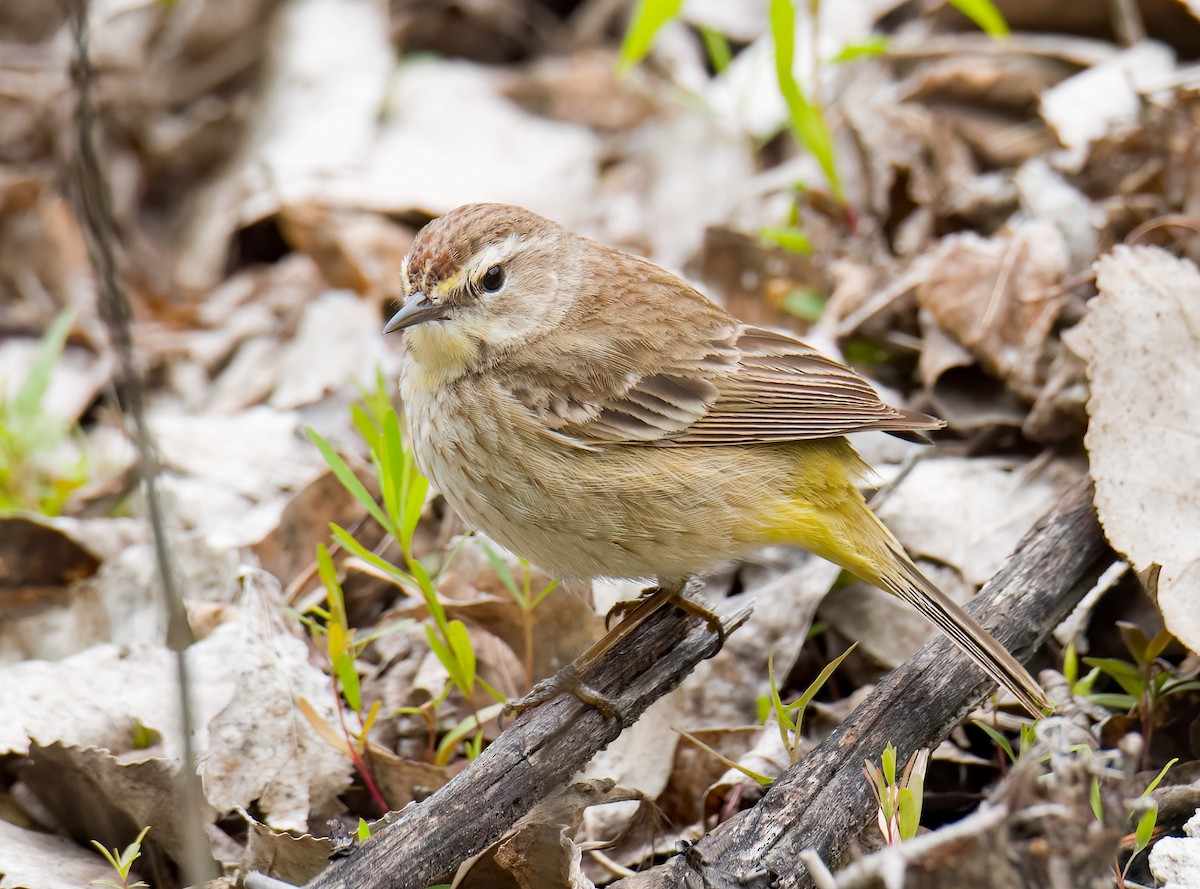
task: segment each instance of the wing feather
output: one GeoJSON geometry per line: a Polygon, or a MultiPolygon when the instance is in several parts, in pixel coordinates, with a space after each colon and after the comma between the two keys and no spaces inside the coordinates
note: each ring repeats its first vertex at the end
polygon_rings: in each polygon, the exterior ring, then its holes
{"type": "Polygon", "coordinates": [[[661,339],[624,340],[620,349],[599,350],[577,361],[530,365],[513,393],[550,432],[585,447],[616,445],[713,446],[828,438],[871,429],[902,434],[938,429],[945,424],[927,415],[886,405],[862,376],[786,334],[740,324],[706,301],[706,332],[670,344],[670,352],[661,352],[661,339]]]}

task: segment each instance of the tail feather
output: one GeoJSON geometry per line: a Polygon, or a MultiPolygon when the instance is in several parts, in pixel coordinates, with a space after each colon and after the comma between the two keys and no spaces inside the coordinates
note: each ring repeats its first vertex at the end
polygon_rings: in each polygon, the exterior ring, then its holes
{"type": "MultiPolygon", "coordinates": [[[[798,452],[802,465],[793,499],[775,515],[772,529],[761,542],[786,542],[799,544],[914,606],[922,615],[946,634],[995,681],[1009,690],[1035,717],[1053,709],[1042,688],[1017,659],[957,604],[921,573],[886,526],[876,517],[852,482],[869,471],[844,438],[813,443],[798,452]]],[[[904,429],[936,428],[937,421],[927,417],[929,424],[922,425],[914,413],[904,429]]]]}
{"type": "Polygon", "coordinates": [[[1041,716],[1053,708],[1043,689],[1019,661],[997,640],[955,602],[925,577],[907,557],[897,553],[894,564],[900,576],[894,576],[889,572],[878,579],[882,587],[915,607],[919,612],[948,636],[997,683],[1010,691],[1033,716],[1041,716]]]}

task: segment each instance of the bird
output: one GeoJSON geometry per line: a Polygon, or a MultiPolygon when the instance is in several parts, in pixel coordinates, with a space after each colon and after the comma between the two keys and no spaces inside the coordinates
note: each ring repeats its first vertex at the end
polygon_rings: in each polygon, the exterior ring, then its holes
{"type": "Polygon", "coordinates": [[[403,305],[386,324],[384,333],[403,331],[405,350],[398,384],[417,465],[467,523],[549,573],[561,577],[646,579],[677,605],[688,581],[775,543],[800,546],[914,606],[1035,716],[1052,708],[1042,688],[1015,657],[922,573],[867,504],[858,485],[871,471],[845,436],[872,429],[902,436],[922,435],[945,425],[935,417],[885,404],[863,376],[788,334],[744,323],[672,273],[652,262],[587,238],[520,206],[477,202],[450,210],[421,228],[400,267],[403,305]]]}

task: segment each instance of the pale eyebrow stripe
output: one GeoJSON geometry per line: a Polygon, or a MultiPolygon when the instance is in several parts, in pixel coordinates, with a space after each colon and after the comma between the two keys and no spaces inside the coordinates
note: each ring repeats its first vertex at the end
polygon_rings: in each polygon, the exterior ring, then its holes
{"type": "MultiPolygon", "coordinates": [[[[499,243],[489,245],[479,252],[472,260],[467,278],[474,280],[477,275],[493,265],[502,263],[513,256],[522,245],[523,241],[520,235],[514,233],[499,243]]],[[[541,238],[531,238],[524,241],[526,243],[534,243],[541,238]]]]}

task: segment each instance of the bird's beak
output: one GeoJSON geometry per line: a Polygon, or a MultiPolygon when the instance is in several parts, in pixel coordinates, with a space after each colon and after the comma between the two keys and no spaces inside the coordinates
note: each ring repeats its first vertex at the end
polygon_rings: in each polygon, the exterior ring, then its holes
{"type": "Polygon", "coordinates": [[[417,291],[410,295],[401,309],[394,314],[385,327],[383,333],[386,334],[433,320],[444,320],[447,316],[445,307],[432,302],[424,292],[417,291]]]}

